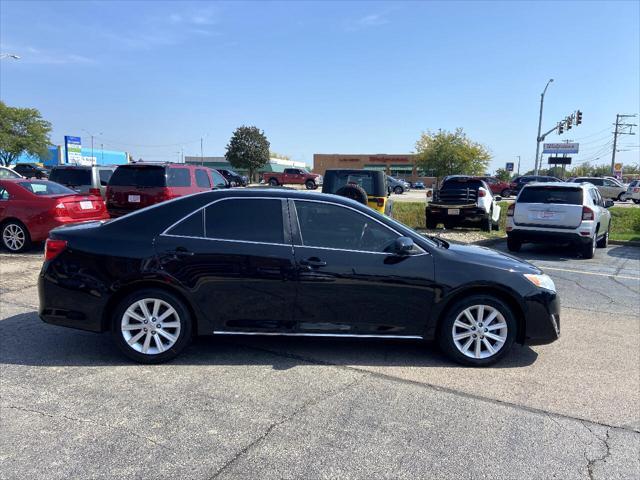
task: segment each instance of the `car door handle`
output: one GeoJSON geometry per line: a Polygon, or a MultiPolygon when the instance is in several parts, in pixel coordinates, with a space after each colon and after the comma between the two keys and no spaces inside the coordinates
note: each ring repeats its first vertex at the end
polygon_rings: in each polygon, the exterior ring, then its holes
{"type": "Polygon", "coordinates": [[[301,265],[309,267],[316,267],[314,268],[326,266],[327,264],[326,262],[321,260],[317,257],[311,257],[309,258],[300,260],[300,265],[301,265]]]}

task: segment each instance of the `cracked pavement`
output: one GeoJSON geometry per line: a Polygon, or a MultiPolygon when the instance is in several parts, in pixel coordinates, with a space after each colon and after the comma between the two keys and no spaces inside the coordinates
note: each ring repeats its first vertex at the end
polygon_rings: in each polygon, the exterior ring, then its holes
{"type": "Polygon", "coordinates": [[[237,478],[501,478],[626,479],[640,476],[640,248],[613,246],[587,261],[575,259],[570,251],[526,246],[520,255],[547,270],[556,283],[562,299],[562,339],[554,344],[536,347],[517,346],[505,360],[492,369],[470,369],[451,364],[432,346],[416,342],[273,338],[205,338],[197,340],[178,360],[164,366],[133,365],[123,358],[109,337],[45,325],[36,317],[36,280],[42,253],[22,255],[0,254],[0,479],[135,478],[168,478],[218,479],[237,478]]]}

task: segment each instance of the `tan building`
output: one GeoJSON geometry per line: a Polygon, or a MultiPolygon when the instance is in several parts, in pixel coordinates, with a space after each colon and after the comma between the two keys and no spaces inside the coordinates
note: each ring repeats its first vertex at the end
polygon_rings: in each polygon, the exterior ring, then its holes
{"type": "Polygon", "coordinates": [[[413,154],[314,154],[314,165],[313,172],[324,175],[327,169],[357,169],[380,170],[391,176],[413,182],[418,181],[423,181],[428,188],[433,181],[433,177],[427,177],[425,173],[416,168],[417,155],[413,154]]]}

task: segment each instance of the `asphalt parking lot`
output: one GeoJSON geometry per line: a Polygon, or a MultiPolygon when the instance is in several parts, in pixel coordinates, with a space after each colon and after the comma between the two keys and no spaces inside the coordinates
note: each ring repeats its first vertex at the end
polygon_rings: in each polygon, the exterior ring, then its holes
{"type": "Polygon", "coordinates": [[[571,250],[546,247],[525,247],[518,255],[542,267],[555,281],[562,300],[562,337],[557,343],[536,347],[516,346],[505,360],[491,369],[470,369],[451,364],[432,346],[417,342],[258,338],[199,339],[173,363],[157,366],[134,365],[124,359],[109,337],[46,325],[38,319],[36,281],[42,252],[20,255],[0,254],[0,478],[306,478],[604,478],[639,478],[640,466],[640,247],[611,246],[591,260],[577,260],[571,250]]]}

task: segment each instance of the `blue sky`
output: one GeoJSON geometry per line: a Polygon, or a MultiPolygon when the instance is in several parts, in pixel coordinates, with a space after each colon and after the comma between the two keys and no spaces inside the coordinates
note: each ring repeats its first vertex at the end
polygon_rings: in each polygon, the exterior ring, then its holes
{"type": "MultiPolygon", "coordinates": [[[[548,128],[578,108],[584,112],[584,125],[562,136],[549,136],[547,141],[581,140],[583,152],[574,158],[604,163],[610,160],[613,121],[616,113],[639,113],[640,2],[348,2],[222,3],[196,2],[22,2],[1,0],[0,5],[0,50],[20,55],[22,60],[0,62],[0,97],[11,106],[37,107],[54,125],[52,140],[61,144],[64,134],[78,134],[88,144],[87,131],[103,134],[95,140],[106,148],[128,150],[137,158],[161,160],[178,159],[178,151],[199,156],[201,135],[206,155],[222,155],[232,131],[241,124],[252,124],[264,129],[274,150],[311,163],[313,153],[411,153],[421,131],[462,127],[474,139],[488,145],[494,157],[492,170],[521,154],[523,171],[533,166],[539,95],[550,76],[555,79],[546,96],[543,127],[548,128]]],[[[618,154],[625,163],[638,162],[638,147],[618,154]]],[[[622,145],[639,145],[638,135],[623,137],[622,145]]]]}

